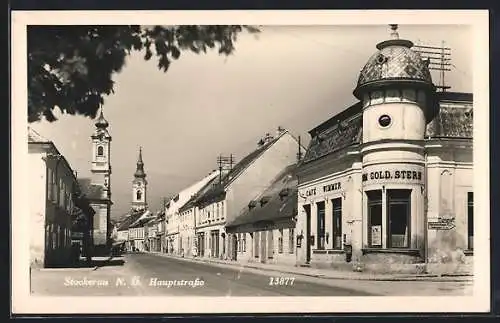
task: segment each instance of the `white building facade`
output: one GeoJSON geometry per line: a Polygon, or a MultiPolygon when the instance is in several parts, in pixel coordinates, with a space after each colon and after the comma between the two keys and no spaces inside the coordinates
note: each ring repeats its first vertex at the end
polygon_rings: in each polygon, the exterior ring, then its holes
{"type": "Polygon", "coordinates": [[[391,40],[378,43],[376,52],[361,71],[354,94],[360,101],[314,129],[310,132],[312,139],[299,173],[297,240],[299,246],[299,264],[334,267],[353,266],[358,270],[368,270],[384,272],[422,272],[430,269],[423,263],[456,263],[456,271],[471,261],[468,257],[472,252],[473,195],[472,182],[472,94],[436,91],[427,64],[412,48],[412,42],[400,39],[394,28],[391,40]]]}

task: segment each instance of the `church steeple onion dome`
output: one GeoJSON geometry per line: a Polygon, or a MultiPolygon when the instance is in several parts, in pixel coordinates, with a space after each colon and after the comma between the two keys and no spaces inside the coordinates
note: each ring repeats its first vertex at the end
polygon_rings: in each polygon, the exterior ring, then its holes
{"type": "Polygon", "coordinates": [[[99,128],[105,129],[106,128],[110,125],[104,117],[102,108],[101,106],[100,113],[100,114],[95,124],[96,127],[99,128]]]}
{"type": "Polygon", "coordinates": [[[140,147],[139,150],[139,155],[137,163],[137,167],[135,173],[134,172],[134,177],[139,178],[145,178],[146,176],[145,172],[144,171],[144,165],[142,157],[142,147],[140,147]]]}

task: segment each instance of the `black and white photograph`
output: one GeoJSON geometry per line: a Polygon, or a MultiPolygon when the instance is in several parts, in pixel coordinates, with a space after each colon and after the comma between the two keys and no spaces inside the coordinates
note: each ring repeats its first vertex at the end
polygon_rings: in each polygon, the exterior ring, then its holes
{"type": "Polygon", "coordinates": [[[30,313],[151,313],[440,312],[489,311],[489,184],[488,11],[345,11],[316,12],[184,12],[12,12],[12,274],[13,312],[30,313]]]}

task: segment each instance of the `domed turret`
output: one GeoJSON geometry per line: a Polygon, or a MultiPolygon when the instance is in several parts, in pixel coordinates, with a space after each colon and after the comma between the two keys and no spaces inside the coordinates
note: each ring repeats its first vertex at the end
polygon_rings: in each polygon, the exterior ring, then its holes
{"type": "Polygon", "coordinates": [[[435,103],[433,99],[435,90],[429,68],[429,61],[422,58],[418,52],[412,50],[414,43],[408,40],[400,39],[397,30],[397,25],[391,24],[391,39],[378,43],[376,47],[378,51],[370,57],[368,61],[362,69],[359,76],[356,88],[353,93],[355,97],[361,100],[366,100],[366,96],[373,91],[383,91],[387,89],[397,89],[410,88],[416,91],[421,90],[425,93],[426,101],[423,105],[427,107],[425,112],[428,120],[432,119],[435,114],[435,103]]]}

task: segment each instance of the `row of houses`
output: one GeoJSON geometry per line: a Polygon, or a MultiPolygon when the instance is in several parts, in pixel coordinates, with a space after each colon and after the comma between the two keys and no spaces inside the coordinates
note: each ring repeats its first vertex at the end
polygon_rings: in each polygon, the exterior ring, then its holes
{"type": "Polygon", "coordinates": [[[258,147],[228,170],[215,171],[171,198],[165,205],[165,231],[162,252],[185,257],[204,257],[246,262],[279,263],[304,266],[333,267],[351,266],[383,271],[413,272],[421,270],[424,263],[449,263],[469,265],[472,261],[474,233],[473,162],[473,94],[440,90],[433,84],[428,62],[414,49],[411,41],[398,38],[397,25],[392,25],[391,39],[377,43],[377,49],[362,69],[353,92],[356,102],[311,130],[311,139],[306,150],[288,130],[280,127],[275,136],[267,135],[258,142],[258,147]]]}

